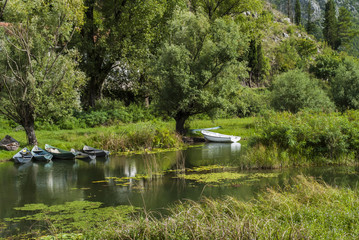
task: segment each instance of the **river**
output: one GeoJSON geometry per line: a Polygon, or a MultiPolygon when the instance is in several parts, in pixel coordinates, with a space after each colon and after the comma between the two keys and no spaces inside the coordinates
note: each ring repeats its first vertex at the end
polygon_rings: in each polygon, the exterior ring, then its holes
{"type": "MultiPolygon", "coordinates": [[[[233,182],[229,184],[198,182],[177,177],[176,170],[187,169],[187,172],[201,166],[233,165],[241,159],[241,147],[240,143],[230,144],[207,143],[203,145],[190,147],[186,150],[127,156],[111,156],[107,158],[90,161],[76,160],[64,160],[47,163],[39,162],[20,165],[10,162],[0,163],[0,219],[18,216],[18,212],[13,208],[32,203],[43,203],[47,205],[54,205],[74,201],[89,201],[102,202],[104,206],[131,205],[148,209],[161,211],[179,200],[198,200],[202,197],[210,197],[215,198],[229,195],[245,201],[253,199],[258,192],[265,191],[268,186],[280,186],[289,181],[294,176],[301,174],[323,179],[327,184],[355,187],[359,180],[358,169],[354,167],[325,167],[291,168],[276,170],[248,171],[234,170],[249,176],[260,173],[264,176],[271,174],[266,177],[255,178],[255,181],[239,182],[233,182]]],[[[215,169],[206,172],[218,172],[215,169]]]]}

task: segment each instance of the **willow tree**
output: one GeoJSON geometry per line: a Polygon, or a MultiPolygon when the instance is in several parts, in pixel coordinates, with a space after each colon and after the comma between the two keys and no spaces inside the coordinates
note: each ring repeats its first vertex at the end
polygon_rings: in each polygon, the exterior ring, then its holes
{"type": "Polygon", "coordinates": [[[37,139],[35,133],[35,121],[38,116],[45,117],[49,116],[58,117],[65,115],[79,105],[77,89],[86,81],[83,73],[77,70],[76,52],[67,50],[67,46],[78,26],[82,23],[83,15],[83,5],[81,0],[66,1],[62,0],[52,0],[48,1],[36,0],[29,1],[21,0],[13,0],[8,2],[5,14],[6,24],[2,25],[0,36],[0,112],[24,127],[27,135],[28,144],[33,145],[37,144],[37,139]]]}
{"type": "Polygon", "coordinates": [[[154,64],[156,64],[155,72],[160,82],[158,105],[160,109],[176,120],[176,131],[181,134],[185,133],[184,125],[186,121],[190,116],[202,113],[209,114],[219,108],[226,108],[229,104],[229,98],[239,85],[238,76],[247,73],[243,63],[238,61],[239,55],[244,53],[248,46],[248,40],[241,34],[239,26],[229,17],[224,19],[218,18],[211,22],[208,17],[199,13],[183,12],[179,11],[175,15],[174,19],[169,22],[170,28],[170,33],[168,38],[159,52],[154,64]]]}

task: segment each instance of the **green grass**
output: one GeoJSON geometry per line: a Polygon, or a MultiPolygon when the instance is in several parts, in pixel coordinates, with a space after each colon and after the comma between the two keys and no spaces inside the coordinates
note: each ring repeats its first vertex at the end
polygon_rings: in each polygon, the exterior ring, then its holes
{"type": "MultiPolygon", "coordinates": [[[[81,239],[359,239],[359,198],[358,191],[354,189],[332,187],[314,179],[299,176],[282,188],[272,188],[262,193],[254,200],[247,202],[240,201],[229,196],[222,199],[203,199],[199,202],[191,201],[180,202],[168,209],[168,215],[159,217],[157,213],[149,213],[143,210],[141,215],[128,216],[127,220],[96,221],[96,226],[87,227],[81,224],[81,228],[73,229],[71,233],[80,233],[81,239]]],[[[59,236],[47,236],[47,239],[55,239],[59,236]]],[[[115,208],[112,215],[117,216],[115,208]]]]}

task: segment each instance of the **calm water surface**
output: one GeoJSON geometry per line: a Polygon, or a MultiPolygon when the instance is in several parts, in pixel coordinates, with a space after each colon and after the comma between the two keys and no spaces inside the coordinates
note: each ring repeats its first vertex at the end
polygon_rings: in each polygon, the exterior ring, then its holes
{"type": "MultiPolygon", "coordinates": [[[[12,162],[0,163],[0,219],[16,216],[16,211],[12,208],[31,203],[43,203],[47,205],[53,205],[78,200],[82,200],[102,202],[104,206],[121,205],[132,205],[153,210],[159,210],[167,207],[179,200],[191,199],[197,200],[204,196],[213,198],[229,195],[246,201],[251,199],[259,192],[264,191],[270,185],[281,185],[292,177],[301,174],[311,176],[320,177],[329,184],[355,187],[359,180],[358,169],[351,167],[296,168],[272,171],[262,171],[262,173],[278,173],[277,177],[271,178],[263,178],[251,184],[240,184],[216,186],[194,183],[193,181],[175,178],[175,173],[165,173],[160,176],[156,174],[170,169],[189,168],[217,164],[224,165],[239,161],[241,156],[241,144],[223,144],[209,143],[204,145],[189,148],[188,150],[155,154],[151,155],[119,156],[112,156],[108,159],[98,159],[94,161],[70,160],[53,161],[52,163],[32,163],[24,165],[17,165],[12,162]],[[126,185],[119,184],[112,179],[122,177],[129,177],[126,181],[126,185]],[[144,179],[134,179],[130,178],[140,175],[146,175],[151,177],[144,179]]],[[[259,171],[253,171],[245,173],[255,173],[259,171]]]]}

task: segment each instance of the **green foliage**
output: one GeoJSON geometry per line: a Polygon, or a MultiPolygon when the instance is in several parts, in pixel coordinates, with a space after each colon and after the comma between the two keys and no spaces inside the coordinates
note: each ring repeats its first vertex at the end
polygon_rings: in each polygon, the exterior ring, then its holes
{"type": "Polygon", "coordinates": [[[349,50],[351,45],[354,38],[359,32],[355,30],[353,24],[353,20],[350,11],[348,10],[344,7],[340,7],[339,9],[338,24],[338,48],[345,50],[349,50]]]}
{"type": "Polygon", "coordinates": [[[331,111],[334,107],[328,96],[326,94],[320,87],[316,79],[311,79],[308,74],[303,72],[299,70],[294,70],[277,76],[272,86],[272,96],[271,101],[274,108],[281,111],[290,111],[294,113],[306,108],[314,109],[318,109],[324,111],[331,111]]]}
{"type": "Polygon", "coordinates": [[[325,48],[322,54],[321,54],[316,57],[315,62],[310,65],[309,70],[310,72],[314,74],[316,78],[321,79],[327,81],[331,81],[331,79],[335,76],[335,72],[339,66],[341,62],[341,58],[337,53],[333,51],[329,48],[325,48]]]}
{"type": "Polygon", "coordinates": [[[158,106],[161,110],[166,112],[177,121],[176,131],[183,133],[183,126],[188,117],[200,113],[207,113],[215,109],[229,105],[228,98],[238,86],[237,81],[238,75],[242,75],[245,71],[242,63],[237,61],[239,54],[244,52],[246,48],[246,40],[240,32],[236,23],[229,18],[223,19],[217,19],[211,23],[204,15],[178,11],[174,19],[169,23],[171,31],[170,35],[160,52],[154,64],[156,65],[155,74],[158,78],[160,88],[158,106]]]}
{"type": "Polygon", "coordinates": [[[323,32],[324,38],[327,42],[333,49],[337,49],[338,45],[338,30],[335,4],[333,0],[328,0],[328,1],[325,6],[325,11],[323,27],[323,32]]]}
{"type": "Polygon", "coordinates": [[[300,57],[295,48],[290,42],[289,40],[285,40],[279,45],[275,51],[275,68],[276,68],[278,72],[285,72],[296,68],[297,67],[297,63],[300,62],[300,57]]]}
{"type": "Polygon", "coordinates": [[[305,163],[311,164],[334,163],[341,164],[350,163],[356,159],[359,155],[359,147],[357,139],[359,127],[357,123],[358,116],[358,112],[349,112],[345,114],[333,113],[327,114],[323,113],[301,112],[295,115],[290,113],[284,112],[285,113],[269,114],[256,123],[257,129],[257,134],[252,143],[254,145],[266,147],[260,151],[265,152],[267,147],[271,149],[267,150],[272,152],[271,148],[274,148],[280,163],[283,153],[291,157],[290,162],[285,165],[293,165],[305,163]]]}
{"type": "Polygon", "coordinates": [[[234,104],[234,114],[239,117],[246,117],[253,116],[266,110],[269,109],[269,95],[267,90],[263,89],[250,88],[246,87],[242,87],[237,93],[235,99],[234,97],[232,101],[234,104]]]}
{"type": "Polygon", "coordinates": [[[248,55],[249,79],[249,84],[247,84],[251,87],[252,86],[252,82],[257,85],[263,84],[266,78],[269,74],[270,67],[269,60],[264,54],[262,46],[261,40],[252,39],[250,42],[249,46],[248,55]]]}
{"type": "Polygon", "coordinates": [[[330,83],[333,99],[337,107],[342,111],[349,109],[359,109],[359,65],[358,61],[353,58],[346,57],[336,70],[335,72],[335,76],[330,83]]]}
{"type": "Polygon", "coordinates": [[[301,5],[299,0],[296,0],[295,5],[295,13],[294,20],[295,24],[300,25],[301,25],[301,5]]]}
{"type": "Polygon", "coordinates": [[[78,89],[84,84],[85,78],[84,74],[77,69],[77,52],[73,50],[68,50],[67,46],[77,28],[82,24],[83,16],[83,1],[77,0],[69,2],[59,1],[51,1],[51,4],[38,0],[28,2],[19,0],[9,1],[5,13],[5,17],[10,24],[6,27],[2,27],[0,36],[0,64],[1,72],[0,77],[2,86],[0,90],[0,112],[24,127],[28,134],[28,142],[36,145],[36,137],[34,131],[34,122],[37,116],[52,118],[64,117],[70,114],[74,108],[79,108],[79,102],[78,89]]]}

